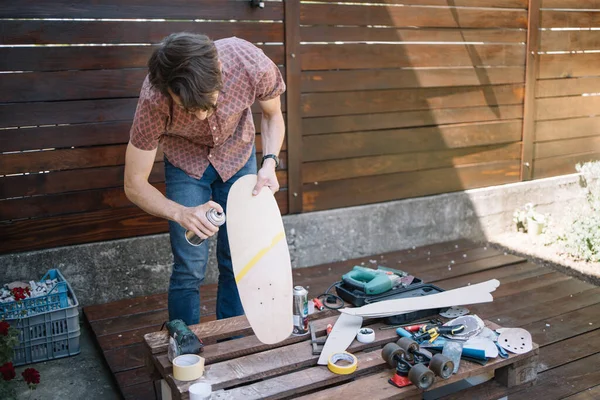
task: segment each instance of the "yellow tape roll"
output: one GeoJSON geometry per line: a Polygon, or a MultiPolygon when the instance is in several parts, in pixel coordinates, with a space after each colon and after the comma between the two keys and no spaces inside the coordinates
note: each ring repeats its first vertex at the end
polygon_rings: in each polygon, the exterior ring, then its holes
{"type": "Polygon", "coordinates": [[[204,358],[194,354],[184,354],[186,355],[181,355],[173,359],[173,377],[180,381],[190,381],[198,379],[203,376],[205,360],[204,358]]]}
{"type": "Polygon", "coordinates": [[[330,371],[336,374],[343,375],[351,374],[356,371],[358,363],[356,356],[347,352],[342,352],[340,353],[335,353],[331,355],[328,361],[328,367],[330,371]],[[351,364],[342,366],[335,364],[340,361],[346,361],[351,364]]]}

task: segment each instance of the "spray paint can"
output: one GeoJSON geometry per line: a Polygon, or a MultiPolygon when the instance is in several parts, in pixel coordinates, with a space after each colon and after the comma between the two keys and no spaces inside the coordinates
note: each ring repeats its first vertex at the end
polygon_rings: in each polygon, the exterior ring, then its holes
{"type": "Polygon", "coordinates": [[[293,290],[293,315],[294,323],[293,334],[298,335],[303,335],[308,333],[308,291],[301,286],[295,286],[293,290]]]}
{"type": "MultiPolygon", "coordinates": [[[[216,209],[212,208],[207,211],[206,216],[209,222],[218,227],[225,223],[225,214],[218,212],[216,209]]],[[[186,229],[185,236],[188,243],[194,246],[198,246],[202,244],[206,240],[199,237],[192,231],[186,229]]]]}

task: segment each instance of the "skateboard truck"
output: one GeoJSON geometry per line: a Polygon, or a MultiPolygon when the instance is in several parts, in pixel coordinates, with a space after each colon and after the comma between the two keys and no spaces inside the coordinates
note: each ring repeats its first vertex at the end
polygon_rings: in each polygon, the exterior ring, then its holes
{"type": "Polygon", "coordinates": [[[389,343],[385,345],[382,351],[382,357],[388,364],[396,369],[395,375],[387,381],[392,385],[400,388],[408,385],[411,383],[419,388],[424,390],[430,387],[433,383],[436,375],[446,380],[452,375],[454,368],[454,363],[447,357],[441,354],[437,354],[431,357],[421,351],[418,343],[409,338],[401,338],[395,343],[389,343]]]}

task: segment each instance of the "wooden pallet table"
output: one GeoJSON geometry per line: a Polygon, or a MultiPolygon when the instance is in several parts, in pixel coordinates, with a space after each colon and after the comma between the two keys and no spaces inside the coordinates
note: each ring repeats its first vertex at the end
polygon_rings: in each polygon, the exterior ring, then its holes
{"type": "MultiPolygon", "coordinates": [[[[213,389],[213,399],[278,399],[286,398],[327,399],[333,398],[358,399],[420,399],[424,394],[413,385],[399,389],[387,382],[394,372],[381,357],[381,348],[387,343],[395,341],[399,338],[394,329],[380,330],[383,325],[379,320],[365,321],[376,333],[375,343],[365,344],[354,341],[348,350],[358,358],[358,368],[352,375],[337,375],[329,371],[327,367],[317,365],[318,356],[313,355],[310,336],[292,337],[278,344],[268,346],[261,343],[254,337],[245,316],[204,323],[190,327],[206,344],[202,355],[206,360],[205,374],[200,380],[211,384],[213,389]],[[245,337],[224,341],[216,341],[240,335],[245,337]]],[[[536,379],[539,348],[535,343],[533,350],[521,355],[511,354],[508,359],[498,358],[489,360],[486,366],[461,360],[459,371],[446,381],[437,378],[430,391],[473,377],[493,374],[495,381],[508,389],[536,379]]],[[[163,392],[162,399],[189,399],[188,390],[192,382],[176,381],[172,375],[172,366],[167,357],[168,336],[166,331],[145,334],[144,341],[147,352],[147,363],[159,392],[163,392]]],[[[318,336],[324,335],[328,323],[334,324],[340,314],[330,310],[310,315],[318,336]]],[[[493,329],[499,327],[486,320],[486,325],[493,329]]]]}

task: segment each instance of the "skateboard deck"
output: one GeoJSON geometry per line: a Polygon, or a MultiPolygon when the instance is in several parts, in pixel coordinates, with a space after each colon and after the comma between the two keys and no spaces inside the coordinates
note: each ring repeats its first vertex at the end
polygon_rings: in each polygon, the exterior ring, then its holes
{"type": "Polygon", "coordinates": [[[256,197],[251,194],[257,180],[257,175],[251,174],[238,179],[231,187],[227,201],[227,229],[234,273],[244,312],[256,336],[262,343],[273,344],[285,340],[293,333],[293,282],[290,256],[281,215],[276,200],[268,187],[264,187],[256,197]]]}

